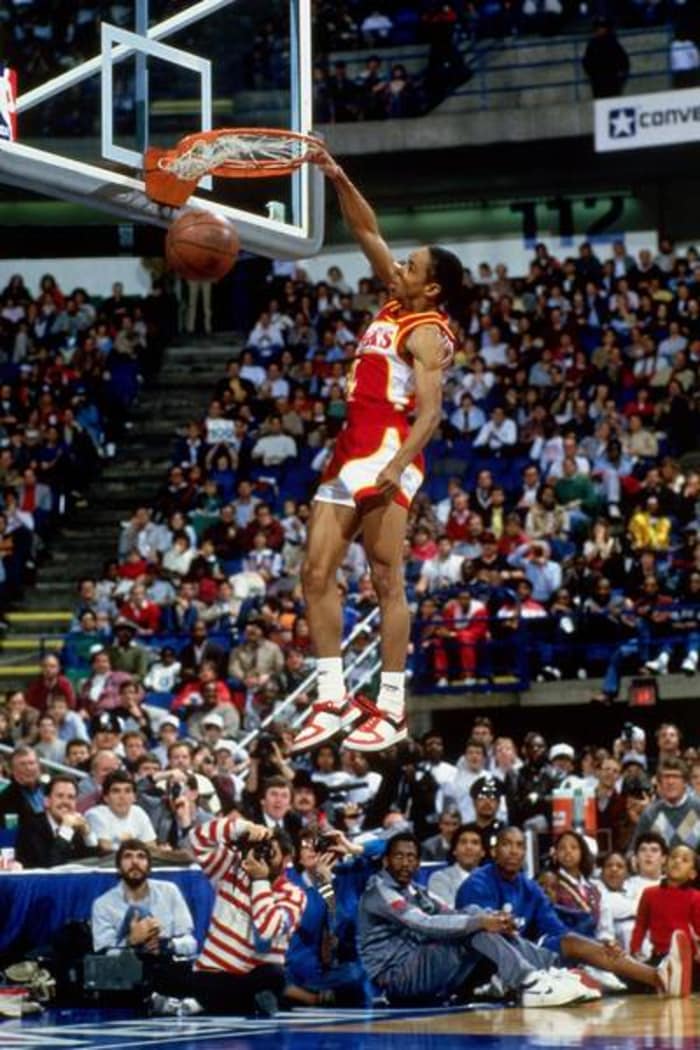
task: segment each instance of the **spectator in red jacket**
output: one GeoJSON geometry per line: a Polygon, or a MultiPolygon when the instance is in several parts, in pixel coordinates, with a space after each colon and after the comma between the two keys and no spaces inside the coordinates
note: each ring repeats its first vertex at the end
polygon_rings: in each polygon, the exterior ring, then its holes
{"type": "Polygon", "coordinates": [[[65,697],[69,707],[73,709],[76,707],[75,693],[70,681],[61,672],[61,663],[54,654],[46,654],[41,663],[41,674],[29,682],[26,689],[26,699],[29,705],[41,713],[45,712],[50,702],[55,696],[60,695],[65,697]]]}

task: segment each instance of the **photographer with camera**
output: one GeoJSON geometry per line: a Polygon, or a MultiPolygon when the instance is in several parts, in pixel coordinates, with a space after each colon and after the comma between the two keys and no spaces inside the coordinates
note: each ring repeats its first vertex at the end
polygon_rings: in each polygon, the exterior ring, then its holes
{"type": "Polygon", "coordinates": [[[287,957],[287,983],[285,998],[305,1005],[328,1006],[333,1005],[356,1006],[365,1004],[365,976],[356,954],[356,928],[357,898],[337,895],[333,877],[336,865],[363,852],[362,847],[352,845],[339,830],[327,828],[318,829],[308,826],[300,836],[297,859],[289,879],[305,891],[307,902],[300,924],[292,937],[287,957]]]}
{"type": "Polygon", "coordinates": [[[179,862],[190,863],[195,859],[189,843],[189,835],[193,827],[207,823],[212,815],[198,806],[199,788],[196,775],[178,769],[171,772],[167,782],[167,789],[164,795],[162,808],[156,827],[157,842],[160,848],[168,849],[168,859],[179,862]]]}
{"type": "MultiPolygon", "coordinates": [[[[246,796],[257,796],[261,786],[265,784],[271,777],[280,776],[290,783],[294,776],[294,769],[284,756],[275,732],[261,730],[258,735],[251,743],[248,748],[249,758],[249,771],[246,783],[246,796]]],[[[246,801],[251,802],[247,797],[246,801]]]]}
{"type": "Polygon", "coordinates": [[[151,866],[151,852],[147,844],[135,838],[127,838],[120,845],[116,855],[116,867],[120,880],[117,885],[96,899],[92,904],[91,926],[94,950],[112,955],[132,950],[124,965],[129,966],[135,952],[142,966],[141,990],[156,989],[149,1004],[153,1012],[164,1014],[193,1014],[201,1012],[199,1004],[187,996],[191,974],[191,962],[197,951],[193,920],[183,896],[176,885],[163,879],[150,880],[151,866]]]}
{"type": "Polygon", "coordinates": [[[216,894],[209,929],[193,975],[192,991],[208,1012],[274,1015],[285,986],[284,964],[291,937],[298,926],[306,903],[304,891],[285,876],[285,867],[293,858],[292,840],[281,828],[272,831],[266,826],[250,822],[232,814],[226,818],[215,819],[191,832],[190,840],[196,859],[215,886],[216,894]]]}

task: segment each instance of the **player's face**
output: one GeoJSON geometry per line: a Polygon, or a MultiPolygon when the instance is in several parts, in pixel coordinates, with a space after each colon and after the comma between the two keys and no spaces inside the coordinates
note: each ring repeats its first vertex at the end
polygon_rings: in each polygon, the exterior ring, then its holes
{"type": "Polygon", "coordinates": [[[431,263],[429,249],[425,246],[412,252],[406,261],[395,263],[395,274],[390,286],[390,292],[403,303],[412,303],[417,299],[424,297],[426,288],[431,282],[431,263]]]}

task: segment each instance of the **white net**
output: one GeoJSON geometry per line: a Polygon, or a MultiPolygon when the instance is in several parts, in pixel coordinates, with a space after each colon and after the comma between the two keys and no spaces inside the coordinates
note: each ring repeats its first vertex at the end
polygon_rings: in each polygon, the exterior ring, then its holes
{"type": "Polygon", "coordinates": [[[208,139],[196,139],[181,153],[174,157],[161,157],[158,162],[161,169],[183,180],[197,180],[206,174],[218,168],[241,169],[262,169],[281,166],[297,167],[312,147],[311,141],[301,136],[271,134],[258,130],[239,130],[208,139]]]}

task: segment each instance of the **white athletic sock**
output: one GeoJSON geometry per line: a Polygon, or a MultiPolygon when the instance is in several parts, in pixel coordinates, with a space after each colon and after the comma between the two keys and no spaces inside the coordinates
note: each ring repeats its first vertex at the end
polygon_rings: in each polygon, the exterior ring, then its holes
{"type": "Polygon", "coordinates": [[[335,702],[340,702],[344,700],[346,694],[346,690],[343,673],[342,657],[330,657],[317,659],[318,679],[318,696],[319,700],[335,702]]]}
{"type": "Polygon", "coordinates": [[[388,712],[396,717],[403,717],[405,709],[405,672],[386,672],[382,671],[380,677],[380,686],[377,705],[380,709],[388,712]]]}

